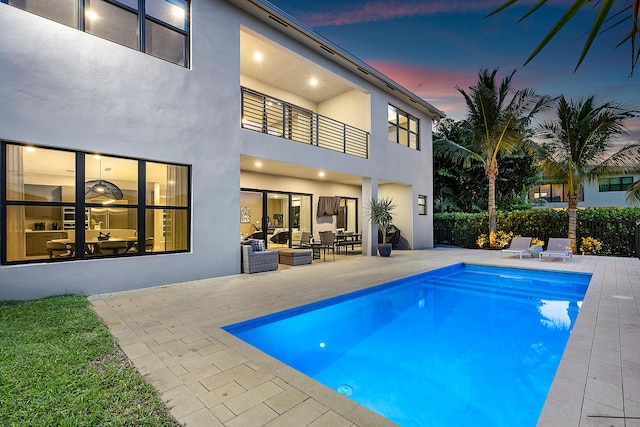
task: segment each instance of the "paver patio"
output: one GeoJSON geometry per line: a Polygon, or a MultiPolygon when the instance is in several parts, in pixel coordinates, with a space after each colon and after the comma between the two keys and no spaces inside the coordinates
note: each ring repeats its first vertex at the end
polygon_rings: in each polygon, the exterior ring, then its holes
{"type": "Polygon", "coordinates": [[[395,251],[390,258],[358,256],[338,256],[336,262],[321,262],[250,275],[237,275],[132,291],[90,296],[91,302],[136,368],[159,390],[176,418],[186,426],[332,426],[391,426],[395,424],[278,361],[220,329],[226,325],[343,294],[457,262],[502,266],[593,272],[593,277],[537,426],[585,426],[640,427],[640,259],[576,256],[569,261],[504,258],[496,251],[439,248],[425,251],[395,251]]]}

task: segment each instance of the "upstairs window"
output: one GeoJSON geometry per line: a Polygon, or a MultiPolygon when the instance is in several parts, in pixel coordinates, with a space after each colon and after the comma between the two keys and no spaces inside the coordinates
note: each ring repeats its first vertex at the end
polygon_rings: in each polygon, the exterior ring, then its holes
{"type": "Polygon", "coordinates": [[[0,2],[5,3],[74,28],[82,30],[97,36],[146,53],[182,66],[188,67],[189,44],[189,2],[185,0],[70,0],[0,0],[0,2]]]}
{"type": "Polygon", "coordinates": [[[388,134],[389,140],[416,150],[420,150],[419,143],[419,119],[404,111],[390,104],[388,106],[388,134]]]}
{"type": "Polygon", "coordinates": [[[617,177],[603,178],[599,179],[599,192],[625,191],[626,191],[631,184],[633,184],[633,176],[627,176],[625,177],[617,177]]]}

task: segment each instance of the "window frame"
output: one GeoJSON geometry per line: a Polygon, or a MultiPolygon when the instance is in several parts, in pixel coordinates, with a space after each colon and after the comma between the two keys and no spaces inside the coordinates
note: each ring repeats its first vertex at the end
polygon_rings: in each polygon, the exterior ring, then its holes
{"type": "Polygon", "coordinates": [[[598,181],[599,192],[611,192],[626,191],[630,185],[634,183],[634,176],[617,176],[615,177],[608,177],[600,178],[598,181]]]}
{"type": "Polygon", "coordinates": [[[395,131],[395,140],[389,139],[390,141],[418,151],[420,151],[420,119],[400,108],[390,103],[389,102],[387,111],[388,131],[389,136],[393,127],[395,131]],[[392,114],[392,109],[395,110],[395,121],[389,120],[389,116],[392,114]],[[401,125],[400,117],[406,117],[406,126],[401,125]],[[415,138],[415,146],[412,146],[412,137],[415,138]],[[412,124],[415,124],[415,131],[412,130],[412,124]]]}
{"type": "Polygon", "coordinates": [[[425,195],[418,195],[417,201],[418,211],[418,215],[427,215],[427,196],[425,195]]]}
{"type": "Polygon", "coordinates": [[[85,250],[77,251],[71,256],[63,258],[42,258],[11,260],[7,260],[8,253],[7,226],[8,211],[11,206],[28,207],[43,207],[60,208],[62,212],[62,227],[58,231],[75,231],[75,247],[85,247],[85,232],[91,228],[87,226],[87,221],[77,220],[79,212],[84,212],[96,203],[86,201],[84,192],[86,179],[85,162],[86,157],[98,154],[94,152],[64,149],[56,147],[1,140],[0,145],[1,176],[0,183],[0,259],[0,265],[32,264],[41,263],[68,262],[83,260],[145,256],[173,253],[191,252],[192,206],[192,165],[148,159],[142,159],[104,153],[98,153],[101,156],[129,160],[137,162],[137,204],[120,205],[116,202],[111,206],[135,209],[137,214],[137,251],[116,255],[88,256],[85,250]],[[75,195],[74,201],[48,201],[8,200],[7,187],[7,149],[8,145],[47,150],[53,150],[75,154],[75,175],[74,179],[75,195]],[[186,168],[186,205],[147,204],[147,190],[146,167],[147,163],[155,163],[186,168]],[[166,245],[163,250],[146,251],[145,242],[148,228],[153,229],[153,224],[147,224],[146,215],[150,210],[171,211],[183,211],[186,215],[186,223],[185,232],[186,247],[182,249],[167,250],[166,245]],[[64,228],[64,208],[75,208],[75,223],[74,228],[64,228]]]}
{"type": "MultiPolygon", "coordinates": [[[[530,189],[528,198],[530,202],[536,203],[539,200],[545,200],[546,203],[565,203],[569,201],[566,195],[568,193],[567,188],[568,184],[550,183],[543,183],[535,185],[530,189]],[[549,195],[545,196],[541,196],[541,191],[543,186],[549,186],[549,195]],[[561,193],[559,195],[554,192],[554,186],[557,190],[557,188],[560,184],[562,187],[561,193]],[[552,200],[556,197],[560,197],[560,200],[552,200]],[[539,197],[535,197],[536,194],[539,197]]],[[[578,198],[580,202],[584,202],[584,188],[580,193],[578,198]]]]}
{"type": "MultiPolygon", "coordinates": [[[[191,0],[181,0],[186,3],[185,20],[185,29],[182,29],[151,15],[146,13],[146,0],[137,0],[138,7],[135,9],[127,5],[116,0],[100,0],[127,12],[135,14],[137,18],[137,50],[159,59],[190,69],[191,59],[191,45],[190,41],[191,35],[191,0]],[[148,20],[164,28],[179,34],[184,37],[184,64],[172,61],[157,55],[147,52],[147,44],[146,21],[148,20]]],[[[96,34],[87,31],[87,19],[86,14],[87,8],[84,0],[76,1],[75,11],[76,17],[74,28],[81,31],[126,47],[130,47],[96,34]]],[[[24,11],[67,26],[69,25],[46,16],[36,14],[27,9],[23,9],[15,5],[9,3],[10,0],[0,0],[0,2],[24,11]]]]}

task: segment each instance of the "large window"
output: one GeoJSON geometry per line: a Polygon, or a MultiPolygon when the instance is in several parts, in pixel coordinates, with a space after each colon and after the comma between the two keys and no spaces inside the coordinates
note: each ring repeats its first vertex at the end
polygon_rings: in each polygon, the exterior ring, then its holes
{"type": "MultiPolygon", "coordinates": [[[[543,185],[534,186],[529,193],[529,200],[533,203],[560,202],[568,202],[568,191],[569,189],[568,184],[541,184],[543,185]]],[[[584,201],[584,195],[582,191],[579,197],[579,201],[584,201]]]]}
{"type": "Polygon", "coordinates": [[[82,1],[70,0],[0,0],[2,2],[55,21],[90,33],[128,47],[142,51],[182,66],[188,66],[189,44],[189,0],[86,0],[82,1]]]}
{"type": "Polygon", "coordinates": [[[419,144],[419,120],[410,114],[392,105],[388,105],[388,136],[390,141],[418,150],[420,149],[419,144]]]}
{"type": "Polygon", "coordinates": [[[633,176],[626,176],[624,177],[615,177],[603,178],[599,179],[599,192],[625,191],[626,191],[631,184],[633,184],[633,176]]]}
{"type": "Polygon", "coordinates": [[[0,224],[4,224],[2,231],[2,263],[69,260],[116,256],[129,256],[190,250],[190,170],[189,166],[15,144],[2,143],[4,186],[2,190],[0,224]]]}

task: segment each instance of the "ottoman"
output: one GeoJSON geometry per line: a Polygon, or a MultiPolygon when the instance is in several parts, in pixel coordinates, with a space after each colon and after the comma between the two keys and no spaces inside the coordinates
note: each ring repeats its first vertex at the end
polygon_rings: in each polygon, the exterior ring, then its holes
{"type": "Polygon", "coordinates": [[[279,263],[284,264],[295,266],[295,265],[310,264],[312,263],[312,251],[308,249],[283,249],[278,251],[279,253],[279,263]]]}

